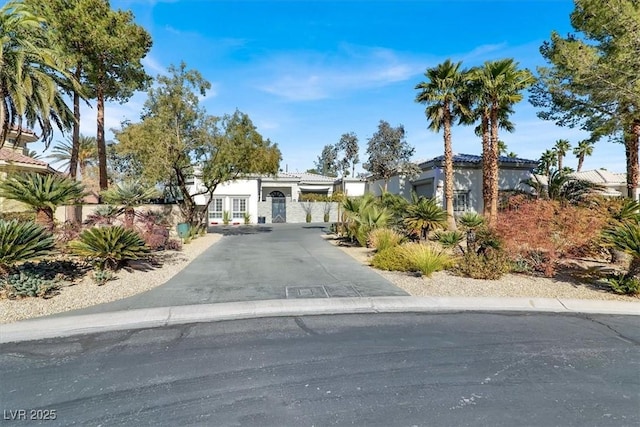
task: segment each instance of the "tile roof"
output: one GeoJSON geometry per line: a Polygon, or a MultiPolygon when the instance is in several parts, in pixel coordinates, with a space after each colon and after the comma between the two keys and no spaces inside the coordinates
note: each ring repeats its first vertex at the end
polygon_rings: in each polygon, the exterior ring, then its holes
{"type": "Polygon", "coordinates": [[[0,148],[0,161],[11,162],[33,165],[45,167],[48,167],[48,163],[25,155],[14,150],[9,148],[3,147],[5,148],[0,148]]]}
{"type": "MultiPolygon", "coordinates": [[[[463,154],[454,154],[453,159],[454,163],[465,163],[480,164],[482,160],[482,156],[477,155],[463,154]]],[[[503,156],[499,156],[498,160],[501,163],[505,163],[520,164],[527,163],[536,164],[539,162],[536,160],[526,159],[514,157],[503,156]]],[[[429,160],[420,162],[417,164],[423,164],[429,162],[440,162],[444,161],[444,155],[441,155],[429,160]]]]}

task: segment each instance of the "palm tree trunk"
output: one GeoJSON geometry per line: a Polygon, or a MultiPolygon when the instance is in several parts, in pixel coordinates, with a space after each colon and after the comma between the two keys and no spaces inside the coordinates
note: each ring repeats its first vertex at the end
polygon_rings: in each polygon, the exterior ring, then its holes
{"type": "Polygon", "coordinates": [[[98,164],[99,170],[99,182],[100,190],[106,190],[108,187],[106,161],[106,148],[104,128],[104,90],[101,84],[98,84],[97,93],[97,135],[96,133],[97,143],[98,164]]]}
{"type": "Polygon", "coordinates": [[[2,148],[4,144],[6,137],[7,133],[7,129],[5,125],[5,117],[6,113],[4,100],[5,100],[4,94],[4,90],[0,89],[0,148],[2,148]]]}
{"type": "Polygon", "coordinates": [[[639,173],[639,154],[638,154],[640,143],[639,145],[640,137],[640,120],[635,120],[631,126],[631,132],[626,133],[625,138],[625,145],[627,169],[627,185],[628,197],[634,198],[636,188],[638,187],[639,173]]]}
{"type": "Polygon", "coordinates": [[[37,208],[36,214],[35,223],[40,225],[48,231],[53,231],[54,227],[54,218],[53,211],[50,207],[37,208]]]}
{"type": "Polygon", "coordinates": [[[580,154],[578,157],[578,161],[577,170],[575,171],[580,172],[581,170],[583,165],[584,159],[585,158],[584,154],[580,154]]]}
{"type": "Polygon", "coordinates": [[[134,221],[135,217],[135,210],[130,207],[126,207],[124,211],[124,222],[125,228],[133,228],[134,221]]]}
{"type": "Polygon", "coordinates": [[[451,138],[451,116],[448,105],[445,105],[444,112],[444,142],[445,168],[445,200],[447,215],[448,230],[456,230],[456,224],[454,215],[453,196],[453,156],[451,138]]]}
{"type": "Polygon", "coordinates": [[[490,122],[491,126],[491,141],[489,153],[490,157],[489,169],[490,189],[490,213],[488,219],[488,226],[494,226],[497,222],[498,198],[499,183],[498,152],[498,105],[493,105],[491,113],[491,118],[490,122]]]}
{"type": "Polygon", "coordinates": [[[491,145],[489,130],[489,118],[487,113],[485,112],[481,118],[482,136],[482,174],[483,210],[483,216],[488,219],[490,215],[491,199],[490,174],[490,143],[491,145]]]}
{"type": "Polygon", "coordinates": [[[640,278],[640,257],[638,257],[634,256],[631,261],[626,277],[633,278],[640,278]]]}

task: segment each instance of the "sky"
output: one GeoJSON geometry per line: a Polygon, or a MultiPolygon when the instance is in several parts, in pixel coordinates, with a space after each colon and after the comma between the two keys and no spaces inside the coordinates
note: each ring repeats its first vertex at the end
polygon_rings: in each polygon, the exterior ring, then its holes
{"type": "MultiPolygon", "coordinates": [[[[547,65],[538,49],[554,30],[564,36],[573,30],[568,19],[574,5],[571,0],[438,1],[434,0],[357,0],[335,1],[313,0],[173,0],[111,0],[112,9],[131,9],[137,23],[151,33],[153,46],[143,63],[149,75],[165,74],[168,66],[184,61],[189,69],[198,70],[213,86],[201,101],[208,114],[221,115],[238,110],[248,114],[263,136],[278,144],[282,154],[281,169],[291,172],[312,169],[325,144],[336,144],[343,133],[354,132],[359,137],[361,162],[366,161],[367,140],[376,132],[380,119],[405,128],[407,142],[415,148],[414,160],[430,159],[443,153],[443,135],[429,130],[423,105],[415,102],[415,85],[425,80],[424,71],[448,59],[461,62],[465,68],[481,65],[486,61],[508,58],[535,72],[536,67],[547,65]]],[[[558,127],[551,122],[540,120],[526,98],[516,106],[512,119],[516,128],[514,133],[501,132],[500,137],[519,158],[537,159],[559,139],[568,139],[574,146],[588,135],[578,130],[558,127]]],[[[604,140],[597,143],[593,155],[585,160],[584,169],[604,168],[616,172],[625,172],[624,146],[604,140]]],[[[123,120],[138,121],[146,93],[136,93],[127,103],[107,103],[105,114],[106,129],[118,128],[123,120]]],[[[451,132],[454,153],[481,154],[481,142],[470,127],[455,126],[451,132]]],[[[95,108],[83,107],[81,130],[84,135],[95,135],[95,108]]],[[[570,153],[563,163],[575,168],[578,161],[570,153]]],[[[361,163],[356,170],[363,171],[361,163]]]]}

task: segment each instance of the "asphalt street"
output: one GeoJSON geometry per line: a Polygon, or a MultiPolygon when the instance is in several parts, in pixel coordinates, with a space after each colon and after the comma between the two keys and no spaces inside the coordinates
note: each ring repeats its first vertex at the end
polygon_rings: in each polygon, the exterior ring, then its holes
{"type": "Polygon", "coordinates": [[[640,320],[638,316],[532,313],[443,313],[435,314],[386,314],[319,316],[242,320],[125,331],[0,345],[2,425],[165,426],[200,425],[223,426],[316,426],[339,425],[383,426],[640,426],[640,320]],[[53,410],[55,420],[39,421],[28,418],[51,416],[53,410]]]}
{"type": "Polygon", "coordinates": [[[322,238],[325,228],[323,224],[270,224],[265,226],[247,227],[233,227],[227,230],[217,229],[224,237],[198,257],[183,270],[163,285],[150,291],[121,300],[65,313],[63,315],[85,314],[158,307],[241,301],[268,300],[273,299],[400,296],[407,294],[367,267],[361,264],[322,238]]]}

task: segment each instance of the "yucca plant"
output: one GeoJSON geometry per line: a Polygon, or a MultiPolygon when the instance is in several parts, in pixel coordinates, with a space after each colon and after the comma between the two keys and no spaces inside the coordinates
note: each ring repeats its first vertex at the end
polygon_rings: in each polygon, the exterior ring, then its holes
{"type": "Polygon", "coordinates": [[[459,217],[458,222],[462,228],[466,231],[466,239],[467,253],[471,252],[475,252],[477,249],[477,234],[485,225],[485,218],[481,215],[477,213],[473,212],[467,212],[459,217]]]}
{"type": "Polygon", "coordinates": [[[36,213],[36,222],[51,232],[54,227],[54,213],[57,207],[74,202],[84,196],[85,192],[81,183],[56,174],[45,174],[28,173],[12,175],[0,183],[0,197],[18,201],[31,207],[36,213]]]}
{"type": "Polygon", "coordinates": [[[444,229],[447,224],[447,213],[439,206],[434,198],[417,197],[414,195],[412,203],[406,207],[407,213],[404,220],[405,225],[414,233],[419,236],[421,240],[427,240],[430,232],[439,229],[444,229]]]}
{"type": "Polygon", "coordinates": [[[462,253],[464,253],[461,244],[465,240],[465,235],[461,231],[455,230],[449,231],[443,231],[435,233],[435,240],[439,242],[444,248],[449,249],[459,248],[462,253]]]}
{"type": "Polygon", "coordinates": [[[120,226],[111,226],[107,227],[96,227],[83,231],[77,240],[69,243],[69,248],[72,253],[94,262],[97,267],[101,270],[107,269],[116,270],[124,265],[127,261],[144,258],[149,253],[149,249],[144,243],[141,237],[134,231],[120,226]]]}
{"type": "Polygon", "coordinates": [[[8,221],[0,220],[0,276],[17,262],[23,261],[50,254],[54,246],[54,237],[42,227],[32,222],[19,222],[16,220],[8,221]]]}
{"type": "Polygon", "coordinates": [[[132,228],[135,218],[135,207],[147,202],[151,199],[158,196],[159,192],[154,188],[146,185],[138,181],[126,181],[122,183],[113,185],[113,186],[100,194],[106,203],[114,205],[121,205],[124,213],[124,221],[125,227],[132,228]]]}

